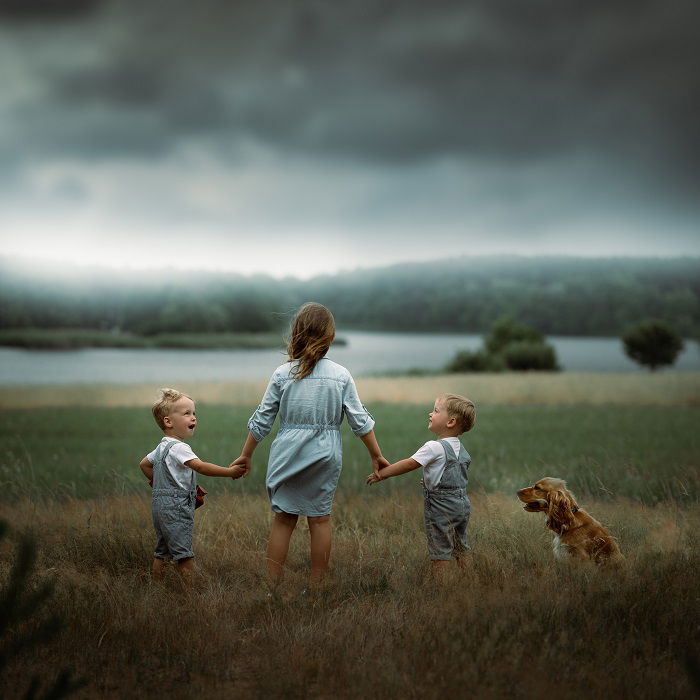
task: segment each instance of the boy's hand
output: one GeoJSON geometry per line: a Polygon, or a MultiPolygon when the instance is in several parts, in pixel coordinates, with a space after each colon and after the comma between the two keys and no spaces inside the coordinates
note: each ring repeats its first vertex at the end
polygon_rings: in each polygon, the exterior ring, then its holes
{"type": "Polygon", "coordinates": [[[373,473],[379,478],[376,480],[381,480],[379,473],[380,470],[385,467],[390,465],[390,463],[387,459],[382,456],[372,459],[373,473]]]}
{"type": "Polygon", "coordinates": [[[382,456],[372,459],[373,473],[368,476],[366,482],[369,485],[376,483],[384,479],[383,478],[380,473],[381,469],[390,465],[390,463],[387,459],[382,456]]]}
{"type": "Polygon", "coordinates": [[[239,475],[231,478],[238,478],[247,476],[250,471],[251,464],[252,458],[247,456],[241,455],[237,459],[230,463],[229,467],[241,467],[242,471],[238,474],[239,475]]]}
{"type": "Polygon", "coordinates": [[[232,479],[236,479],[240,478],[248,473],[243,465],[232,465],[231,467],[232,471],[231,476],[232,479]]]}

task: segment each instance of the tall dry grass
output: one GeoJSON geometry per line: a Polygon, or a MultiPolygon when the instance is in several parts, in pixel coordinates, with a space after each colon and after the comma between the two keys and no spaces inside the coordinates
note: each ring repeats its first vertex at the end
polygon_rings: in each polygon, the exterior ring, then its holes
{"type": "MultiPolygon", "coordinates": [[[[510,372],[501,374],[443,374],[421,377],[366,377],[356,380],[360,395],[365,402],[430,404],[438,394],[448,392],[459,393],[469,396],[479,405],[509,404],[620,405],[700,405],[700,372],[551,373],[539,372],[510,372]]],[[[0,408],[34,408],[46,406],[100,406],[111,407],[152,405],[158,387],[152,383],[127,385],[94,384],[62,385],[8,385],[0,387],[0,408]]],[[[267,380],[244,380],[232,382],[202,382],[180,381],[174,379],[161,385],[173,385],[193,396],[198,402],[223,405],[256,406],[265,389],[267,380]]]]}
{"type": "MultiPolygon", "coordinates": [[[[589,567],[556,565],[551,555],[551,538],[538,514],[525,513],[513,495],[474,495],[470,538],[475,549],[469,570],[437,588],[429,579],[420,493],[385,493],[380,486],[347,496],[339,494],[334,511],[332,573],[326,589],[314,598],[300,595],[306,584],[308,535],[302,522],[294,538],[285,580],[277,596],[268,599],[263,567],[270,508],[263,496],[219,494],[197,513],[195,549],[202,574],[194,591],[183,590],[174,571],[163,586],[150,584],[148,570],[153,543],[148,500],[134,495],[79,501],[24,501],[0,504],[0,515],[11,523],[15,533],[32,532],[42,546],[36,581],[56,580],[55,609],[65,614],[69,624],[53,643],[15,658],[5,679],[6,698],[20,697],[27,676],[39,671],[46,679],[67,665],[89,682],[77,697],[343,698],[534,697],[688,697],[694,690],[685,665],[697,638],[697,584],[699,508],[668,503],[653,508],[626,501],[585,502],[586,507],[618,536],[628,564],[621,573],[605,573],[589,567]]],[[[0,575],[7,578],[14,547],[5,542],[0,575]]]]}

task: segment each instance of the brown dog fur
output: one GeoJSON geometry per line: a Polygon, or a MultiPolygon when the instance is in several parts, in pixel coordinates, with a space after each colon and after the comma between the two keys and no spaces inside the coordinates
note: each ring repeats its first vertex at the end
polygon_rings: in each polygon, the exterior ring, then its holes
{"type": "Polygon", "coordinates": [[[555,557],[559,559],[571,559],[581,561],[591,561],[597,564],[620,564],[624,559],[615,539],[607,529],[585,511],[579,508],[572,493],[566,487],[566,482],[558,478],[546,477],[537,481],[533,485],[517,491],[518,498],[525,504],[524,509],[530,512],[544,512],[546,516],[545,525],[555,533],[553,545],[555,557]]]}

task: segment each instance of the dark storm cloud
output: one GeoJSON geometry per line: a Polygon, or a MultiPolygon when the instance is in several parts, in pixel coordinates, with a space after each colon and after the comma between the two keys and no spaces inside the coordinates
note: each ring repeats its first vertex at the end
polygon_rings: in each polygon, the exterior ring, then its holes
{"type": "MultiPolygon", "coordinates": [[[[122,2],[111,4],[94,19],[91,31],[106,38],[102,61],[95,65],[47,67],[43,78],[50,80],[52,96],[90,130],[94,125],[86,111],[100,104],[110,110],[115,124],[131,110],[148,110],[156,116],[167,137],[175,140],[188,133],[251,134],[267,142],[315,151],[390,161],[428,157],[437,153],[529,156],[582,148],[619,151],[627,156],[674,158],[691,170],[698,164],[688,148],[699,106],[696,28],[700,17],[697,3],[681,0],[668,4],[652,0],[617,2],[450,2],[339,3],[225,2],[122,2]]],[[[60,4],[69,13],[93,7],[94,2],[5,3],[5,7],[31,7],[50,16],[60,4]]],[[[48,27],[41,41],[59,41],[67,54],[80,48],[48,27]]],[[[133,131],[133,151],[144,147],[140,135],[133,131]]],[[[115,151],[125,147],[121,137],[113,142],[115,151]]],[[[88,138],[85,151],[96,147],[88,138]]],[[[69,138],[65,147],[78,148],[69,138]]]]}
{"type": "Polygon", "coordinates": [[[69,20],[89,14],[100,4],[100,0],[0,0],[0,19],[19,22],[36,21],[69,20]]]}
{"type": "Polygon", "coordinates": [[[661,187],[682,197],[693,193],[700,177],[696,122],[700,104],[697,32],[700,5],[690,0],[638,0],[570,2],[563,0],[435,1],[282,2],[278,0],[187,0],[50,1],[0,3],[0,18],[33,20],[3,27],[18,59],[4,74],[15,78],[16,94],[10,90],[6,114],[11,128],[0,139],[6,168],[53,158],[100,160],[165,157],[194,138],[204,142],[221,159],[237,160],[240,144],[252,140],[278,152],[294,152],[321,162],[363,161],[383,168],[400,167],[445,157],[515,163],[558,161],[585,155],[601,162],[601,178],[628,178],[650,192],[661,187]]]}

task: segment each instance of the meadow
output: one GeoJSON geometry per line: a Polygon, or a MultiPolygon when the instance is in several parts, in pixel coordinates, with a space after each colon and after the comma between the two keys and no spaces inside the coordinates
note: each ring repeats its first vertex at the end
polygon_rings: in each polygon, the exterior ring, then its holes
{"type": "MultiPolygon", "coordinates": [[[[0,582],[7,586],[22,536],[31,535],[40,547],[29,590],[51,581],[54,596],[28,620],[12,629],[0,651],[17,635],[57,612],[66,624],[50,641],[14,653],[0,679],[6,697],[23,697],[33,674],[46,686],[64,668],[85,682],[75,697],[286,697],[335,698],[540,697],[564,693],[571,697],[688,698],[700,689],[697,636],[700,435],[696,376],[637,376],[638,391],[652,400],[635,400],[607,377],[608,393],[589,390],[607,382],[594,374],[556,401],[544,378],[515,378],[511,398],[504,398],[500,379],[492,385],[491,400],[478,400],[477,428],[464,439],[474,461],[470,475],[472,556],[470,566],[438,589],[429,578],[417,473],[366,488],[368,463],[362,443],[346,432],[344,468],[334,509],[334,541],[331,576],[320,594],[305,597],[309,534],[301,521],[294,539],[285,580],[277,595],[268,598],[263,566],[270,514],[263,484],[269,439],[259,447],[250,477],[237,481],[201,479],[211,494],[197,514],[195,549],[202,574],[194,591],[183,590],[174,571],[162,587],[149,583],[148,569],[152,548],[148,488],[138,470],[138,461],[160,439],[144,399],[125,405],[60,406],[36,397],[36,406],[0,410],[2,442],[0,516],[10,524],[10,535],[0,542],[0,582]],[[582,506],[612,529],[628,562],[620,573],[555,564],[542,516],[524,512],[513,491],[545,475],[565,477],[582,506]],[[529,400],[517,400],[525,381],[529,400]],[[588,399],[570,403],[571,393],[588,399]]],[[[387,458],[406,458],[430,436],[426,428],[428,405],[373,400],[405,395],[413,381],[413,396],[438,389],[442,379],[386,380],[382,392],[360,391],[377,421],[377,435],[387,458]]],[[[237,456],[254,403],[201,403],[193,449],[207,460],[225,463],[237,456]]]]}

